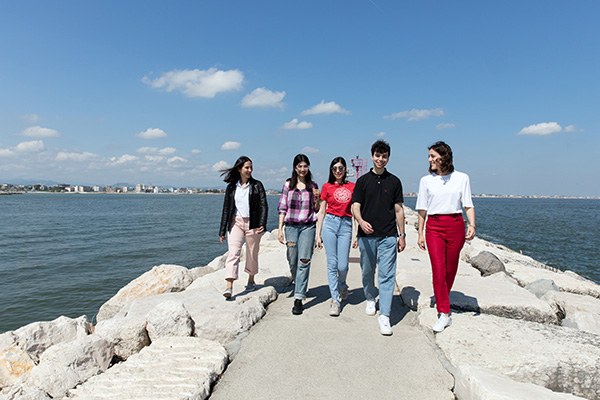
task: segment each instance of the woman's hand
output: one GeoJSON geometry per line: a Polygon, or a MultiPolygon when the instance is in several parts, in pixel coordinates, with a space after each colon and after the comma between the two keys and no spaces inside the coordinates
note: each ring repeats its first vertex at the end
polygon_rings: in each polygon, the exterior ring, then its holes
{"type": "Polygon", "coordinates": [[[225,236],[219,236],[220,243],[223,243],[225,240],[225,236]]]}
{"type": "Polygon", "coordinates": [[[261,226],[255,229],[255,233],[258,234],[263,233],[265,229],[264,226],[261,226]]]}
{"type": "Polygon", "coordinates": [[[425,241],[425,240],[422,234],[419,234],[418,237],[418,242],[417,240],[418,247],[422,250],[426,250],[425,241]]]}
{"type": "Polygon", "coordinates": [[[467,228],[467,232],[466,237],[465,235],[466,240],[471,240],[474,238],[476,233],[476,229],[474,225],[470,225],[470,223],[467,228]]]}
{"type": "Polygon", "coordinates": [[[278,240],[281,244],[285,244],[285,240],[283,231],[280,227],[278,230],[278,240]]]}
{"type": "Polygon", "coordinates": [[[319,249],[322,249],[323,247],[323,242],[321,237],[318,233],[315,238],[315,247],[319,249]]]}

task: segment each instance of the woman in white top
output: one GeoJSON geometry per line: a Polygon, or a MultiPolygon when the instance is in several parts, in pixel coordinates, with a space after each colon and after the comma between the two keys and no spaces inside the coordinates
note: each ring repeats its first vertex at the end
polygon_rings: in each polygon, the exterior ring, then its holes
{"type": "Polygon", "coordinates": [[[427,246],[432,268],[432,277],[436,306],[439,316],[438,320],[433,326],[434,332],[440,332],[451,325],[449,294],[457,272],[460,252],[466,240],[471,240],[475,235],[475,213],[472,201],[469,178],[467,174],[454,170],[452,151],[449,145],[440,141],[429,147],[429,173],[420,180],[419,190],[416,205],[418,213],[418,244],[421,249],[425,250],[427,246]],[[468,226],[466,236],[462,211],[463,207],[466,211],[468,226]]]}
{"type": "Polygon", "coordinates": [[[219,238],[222,243],[228,232],[228,255],[225,263],[227,287],[223,294],[226,299],[232,298],[233,282],[237,279],[242,245],[246,242],[246,252],[245,271],[249,274],[246,290],[253,290],[255,283],[254,277],[258,272],[258,252],[261,238],[266,229],[268,210],[265,190],[261,182],[252,177],[253,166],[251,160],[245,156],[241,156],[236,161],[233,167],[223,170],[221,175],[225,176],[224,181],[228,183],[225,194],[219,233],[219,238]]]}

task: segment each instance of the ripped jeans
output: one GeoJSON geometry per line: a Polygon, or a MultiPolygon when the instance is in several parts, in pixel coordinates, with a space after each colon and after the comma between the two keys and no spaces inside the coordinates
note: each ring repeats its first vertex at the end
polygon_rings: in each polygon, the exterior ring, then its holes
{"type": "Polygon", "coordinates": [[[295,282],[295,287],[294,298],[302,300],[306,297],[306,293],[308,289],[308,283],[311,259],[314,250],[316,227],[314,223],[310,224],[285,225],[285,234],[287,249],[287,257],[289,264],[291,275],[295,282]]]}

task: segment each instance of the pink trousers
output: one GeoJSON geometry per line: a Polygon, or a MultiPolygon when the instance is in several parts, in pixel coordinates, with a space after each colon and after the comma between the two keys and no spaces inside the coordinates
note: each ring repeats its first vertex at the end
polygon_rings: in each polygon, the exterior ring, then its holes
{"type": "Polygon", "coordinates": [[[462,214],[441,215],[431,215],[427,217],[425,238],[432,268],[432,279],[437,311],[440,313],[450,313],[450,304],[449,295],[456,276],[458,267],[460,252],[465,242],[465,229],[462,214]]]}
{"type": "Polygon", "coordinates": [[[260,241],[263,233],[256,233],[256,229],[249,229],[249,218],[243,218],[239,216],[235,216],[235,220],[229,233],[228,238],[228,254],[225,265],[226,273],[226,279],[230,279],[237,280],[241,253],[243,244],[246,243],[245,268],[245,272],[252,276],[258,273],[258,257],[260,241]]]}

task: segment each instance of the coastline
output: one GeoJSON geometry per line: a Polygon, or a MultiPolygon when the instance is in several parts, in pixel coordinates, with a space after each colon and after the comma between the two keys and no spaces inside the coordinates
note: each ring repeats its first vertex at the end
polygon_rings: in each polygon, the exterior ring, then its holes
{"type": "MultiPolygon", "coordinates": [[[[595,362],[600,355],[600,286],[571,272],[558,271],[510,249],[476,238],[463,249],[457,281],[451,295],[455,323],[443,333],[434,336],[429,329],[436,315],[431,306],[431,288],[427,254],[410,245],[399,257],[397,276],[398,296],[408,313],[403,318],[415,320],[415,328],[429,340],[454,380],[453,393],[458,399],[479,398],[474,393],[500,394],[512,387],[520,393],[536,393],[536,397],[518,398],[597,398],[600,394],[600,372],[595,362]],[[495,272],[487,271],[475,260],[483,253],[491,253],[497,260],[487,263],[505,267],[495,272]]],[[[94,327],[85,317],[34,323],[0,335],[0,398],[48,398],[47,393],[54,397],[83,398],[127,365],[138,361],[148,369],[152,362],[143,357],[153,348],[159,348],[163,357],[169,358],[169,346],[195,348],[201,343],[204,353],[194,356],[212,360],[211,371],[198,387],[199,398],[210,395],[211,387],[237,353],[250,328],[264,316],[270,303],[290,301],[280,295],[289,280],[285,259],[285,249],[276,240],[276,233],[267,233],[261,243],[261,287],[258,291],[238,293],[234,302],[224,302],[220,294],[223,283],[223,256],[218,257],[206,266],[192,269],[170,265],[158,265],[123,288],[99,309],[98,322],[94,327]],[[84,373],[56,387],[57,373],[63,366],[85,358],[86,350],[104,355],[95,361],[94,368],[80,366],[84,373]],[[43,337],[43,344],[31,342],[33,336],[43,337]],[[34,392],[39,397],[25,397],[34,392]]],[[[407,233],[414,244],[416,213],[407,209],[407,233]]]]}

